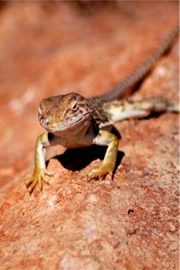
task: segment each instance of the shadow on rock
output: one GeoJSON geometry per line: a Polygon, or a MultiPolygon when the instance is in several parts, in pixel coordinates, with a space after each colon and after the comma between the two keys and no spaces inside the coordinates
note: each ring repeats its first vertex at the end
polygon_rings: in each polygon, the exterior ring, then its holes
{"type": "MultiPolygon", "coordinates": [[[[97,159],[103,160],[107,149],[107,146],[101,146],[94,145],[87,147],[83,148],[71,149],[67,149],[63,154],[52,157],[55,159],[59,161],[62,165],[64,167],[69,170],[75,171],[79,171],[87,166],[93,161],[97,159]]],[[[116,164],[114,172],[116,170],[121,162],[121,161],[124,156],[124,152],[120,151],[118,151],[116,164]]],[[[112,133],[114,133],[120,140],[121,136],[120,135],[115,128],[113,128],[112,133]]]]}

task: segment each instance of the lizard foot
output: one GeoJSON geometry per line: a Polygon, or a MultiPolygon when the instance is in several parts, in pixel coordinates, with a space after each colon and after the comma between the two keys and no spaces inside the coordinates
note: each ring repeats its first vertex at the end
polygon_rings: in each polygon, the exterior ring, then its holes
{"type": "Polygon", "coordinates": [[[95,178],[96,179],[100,179],[104,178],[108,173],[111,177],[112,180],[113,174],[113,167],[111,163],[109,162],[107,162],[105,163],[98,168],[92,170],[88,175],[88,177],[90,180],[95,178]]]}
{"type": "Polygon", "coordinates": [[[43,181],[48,184],[49,184],[49,180],[47,179],[46,175],[50,176],[54,176],[52,175],[54,174],[46,169],[40,168],[35,168],[33,174],[30,178],[27,179],[25,183],[30,195],[31,195],[33,191],[37,184],[39,188],[42,192],[43,186],[43,181]]]}

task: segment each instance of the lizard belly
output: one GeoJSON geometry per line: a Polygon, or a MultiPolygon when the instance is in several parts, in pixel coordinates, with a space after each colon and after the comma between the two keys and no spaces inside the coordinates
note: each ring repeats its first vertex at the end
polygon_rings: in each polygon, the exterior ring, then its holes
{"type": "Polygon", "coordinates": [[[66,148],[80,148],[88,146],[88,145],[83,143],[83,141],[80,141],[76,140],[76,141],[64,138],[58,137],[56,139],[57,144],[59,144],[65,147],[66,148]]]}
{"type": "Polygon", "coordinates": [[[83,134],[82,131],[74,133],[69,133],[61,135],[60,133],[54,133],[56,134],[48,133],[50,134],[49,136],[51,144],[51,145],[55,145],[59,144],[67,148],[80,148],[89,146],[93,144],[93,141],[96,135],[94,131],[92,126],[90,126],[83,134]]]}

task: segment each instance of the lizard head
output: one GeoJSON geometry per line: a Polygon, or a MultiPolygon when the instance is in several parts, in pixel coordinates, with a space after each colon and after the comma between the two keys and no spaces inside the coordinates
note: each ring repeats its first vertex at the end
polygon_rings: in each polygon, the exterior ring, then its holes
{"type": "Polygon", "coordinates": [[[90,125],[91,115],[91,109],[88,104],[85,98],[78,94],[74,93],[69,93],[69,94],[50,97],[41,101],[39,107],[39,112],[38,116],[40,124],[49,132],[54,133],[66,133],[66,132],[78,130],[84,127],[84,128],[90,125]]]}

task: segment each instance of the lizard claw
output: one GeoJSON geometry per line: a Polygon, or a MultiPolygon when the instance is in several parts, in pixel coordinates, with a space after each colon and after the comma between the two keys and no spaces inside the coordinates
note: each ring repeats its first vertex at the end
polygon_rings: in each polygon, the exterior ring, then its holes
{"type": "Polygon", "coordinates": [[[54,176],[54,173],[46,169],[45,168],[44,173],[49,176],[54,176]]]}
{"type": "Polygon", "coordinates": [[[113,169],[111,165],[112,164],[106,163],[105,163],[98,168],[92,170],[88,175],[89,180],[96,179],[101,179],[105,178],[105,177],[108,173],[111,177],[112,180],[113,176],[113,169]]]}
{"type": "Polygon", "coordinates": [[[49,184],[49,181],[45,175],[51,176],[54,174],[45,169],[41,168],[35,168],[33,174],[30,178],[27,179],[25,183],[30,195],[31,195],[33,191],[37,184],[39,188],[42,192],[43,186],[43,181],[47,184],[49,184]]]}

